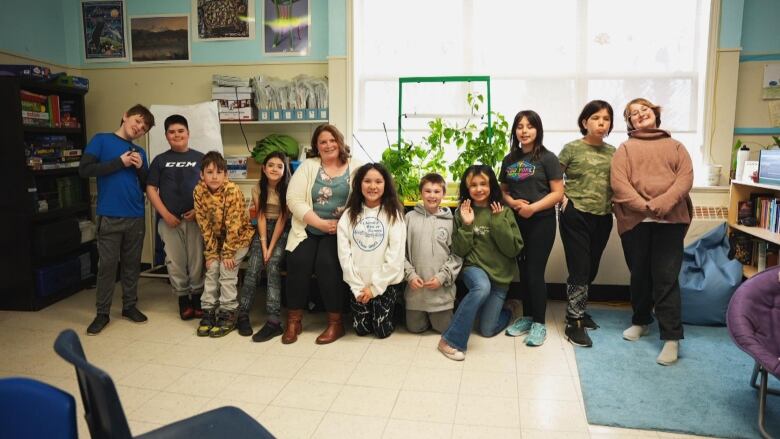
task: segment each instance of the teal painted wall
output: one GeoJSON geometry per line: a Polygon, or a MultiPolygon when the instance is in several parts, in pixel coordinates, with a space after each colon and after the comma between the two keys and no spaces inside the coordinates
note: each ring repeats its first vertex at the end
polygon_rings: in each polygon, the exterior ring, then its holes
{"type": "Polygon", "coordinates": [[[346,56],[347,52],[347,35],[346,37],[347,24],[346,0],[328,0],[329,42],[329,56],[346,56]]]}
{"type": "Polygon", "coordinates": [[[719,48],[726,49],[732,49],[741,47],[742,30],[743,20],[744,0],[721,0],[719,39],[719,48]]]}
{"type": "MultiPolygon", "coordinates": [[[[765,53],[780,53],[780,0],[744,0],[744,10],[742,28],[742,41],[743,54],[747,55],[765,53]]],[[[725,3],[729,0],[723,0],[725,3]]]]}
{"type": "MultiPolygon", "coordinates": [[[[0,17],[0,50],[59,64],[64,64],[75,67],[130,65],[130,62],[85,63],[81,30],[81,0],[30,0],[7,2],[0,17]]],[[[262,13],[264,0],[254,0],[257,19],[255,23],[255,36],[253,40],[233,41],[191,42],[191,62],[214,64],[245,63],[274,61],[291,62],[325,61],[330,54],[346,55],[346,0],[310,0],[311,25],[309,54],[305,56],[265,56],[262,49],[263,39],[262,13]],[[331,47],[330,38],[334,38],[335,44],[331,47]]],[[[127,17],[162,14],[191,14],[192,0],[125,0],[127,17]]]]}
{"type": "Polygon", "coordinates": [[[66,5],[60,0],[29,0],[25,1],[4,1],[0,15],[0,50],[47,61],[56,64],[67,64],[67,51],[64,37],[65,31],[65,22],[63,18],[63,9],[66,5]]]}

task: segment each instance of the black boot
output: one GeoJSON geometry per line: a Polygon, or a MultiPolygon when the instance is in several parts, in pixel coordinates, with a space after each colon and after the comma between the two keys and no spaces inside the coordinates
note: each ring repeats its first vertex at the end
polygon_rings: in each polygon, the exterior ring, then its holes
{"type": "Polygon", "coordinates": [[[179,313],[182,320],[190,320],[195,318],[194,312],[189,295],[178,296],[179,313]]]}

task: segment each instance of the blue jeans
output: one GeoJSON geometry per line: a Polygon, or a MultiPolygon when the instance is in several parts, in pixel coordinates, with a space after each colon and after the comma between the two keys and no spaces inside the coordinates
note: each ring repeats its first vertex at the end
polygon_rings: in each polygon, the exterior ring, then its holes
{"type": "Polygon", "coordinates": [[[442,334],[442,338],[452,347],[466,352],[468,339],[475,320],[479,315],[479,333],[485,337],[491,337],[502,331],[508,324],[511,317],[511,312],[503,308],[506,297],[507,287],[497,285],[491,281],[485,271],[475,266],[467,266],[462,271],[462,278],[468,292],[461,301],[453,317],[449,328],[442,334]]]}

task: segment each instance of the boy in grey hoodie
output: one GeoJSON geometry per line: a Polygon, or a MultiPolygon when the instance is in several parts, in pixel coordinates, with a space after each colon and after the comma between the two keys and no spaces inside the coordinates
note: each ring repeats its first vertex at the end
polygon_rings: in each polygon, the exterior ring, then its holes
{"type": "Polygon", "coordinates": [[[455,280],[462,266],[462,259],[451,251],[453,227],[453,216],[449,209],[439,207],[446,191],[446,182],[440,174],[431,173],[424,176],[420,182],[421,202],[405,216],[407,231],[405,270],[405,279],[407,283],[405,294],[407,329],[413,333],[421,333],[432,327],[436,331],[441,333],[448,328],[452,317],[456,291],[455,280]]]}

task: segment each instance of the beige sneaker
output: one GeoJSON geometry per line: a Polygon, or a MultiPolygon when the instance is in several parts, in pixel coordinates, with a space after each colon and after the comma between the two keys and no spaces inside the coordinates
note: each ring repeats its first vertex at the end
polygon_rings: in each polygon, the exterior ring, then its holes
{"type": "Polygon", "coordinates": [[[465,358],[465,353],[450,346],[444,339],[440,339],[439,343],[437,348],[443,355],[452,360],[457,361],[463,361],[465,358]]]}

